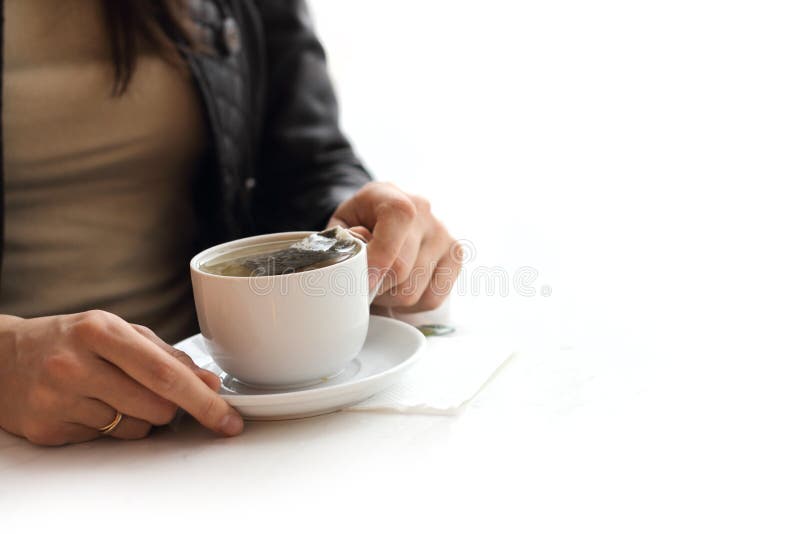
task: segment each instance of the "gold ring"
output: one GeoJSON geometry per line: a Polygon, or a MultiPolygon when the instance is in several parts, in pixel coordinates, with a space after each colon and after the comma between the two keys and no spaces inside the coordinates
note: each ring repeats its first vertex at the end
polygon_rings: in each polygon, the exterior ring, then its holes
{"type": "Polygon", "coordinates": [[[103,435],[107,435],[114,431],[114,430],[120,423],[123,417],[123,416],[118,410],[115,417],[112,422],[98,429],[98,432],[103,435]]]}

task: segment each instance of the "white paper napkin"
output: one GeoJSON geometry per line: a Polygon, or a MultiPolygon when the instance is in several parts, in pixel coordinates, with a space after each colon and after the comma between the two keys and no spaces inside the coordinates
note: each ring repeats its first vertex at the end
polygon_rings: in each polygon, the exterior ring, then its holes
{"type": "Polygon", "coordinates": [[[381,393],[345,410],[352,411],[366,411],[448,415],[457,414],[480,390],[487,383],[497,370],[512,354],[512,347],[486,333],[473,333],[462,327],[456,326],[456,331],[448,336],[429,337],[425,353],[419,362],[404,375],[400,381],[381,393]]]}

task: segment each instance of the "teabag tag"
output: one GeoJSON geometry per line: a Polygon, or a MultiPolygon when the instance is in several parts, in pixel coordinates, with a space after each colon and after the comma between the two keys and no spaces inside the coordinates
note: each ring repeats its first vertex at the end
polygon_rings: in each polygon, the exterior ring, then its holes
{"type": "Polygon", "coordinates": [[[339,263],[357,253],[358,241],[350,232],[341,227],[337,226],[321,232],[312,234],[286,248],[243,259],[242,264],[251,271],[252,276],[264,276],[286,274],[305,271],[339,263]]]}

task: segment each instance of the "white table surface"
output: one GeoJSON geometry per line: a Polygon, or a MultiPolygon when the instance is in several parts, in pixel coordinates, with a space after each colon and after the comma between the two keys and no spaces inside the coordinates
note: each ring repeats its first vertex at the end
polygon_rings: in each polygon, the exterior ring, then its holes
{"type": "MultiPolygon", "coordinates": [[[[527,531],[535,527],[554,532],[601,529],[630,532],[710,531],[745,527],[776,532],[795,524],[784,512],[795,507],[798,486],[782,486],[798,474],[797,442],[791,418],[797,396],[788,386],[791,378],[742,368],[736,362],[723,371],[706,369],[699,360],[696,374],[686,374],[668,362],[659,369],[646,353],[606,347],[551,344],[553,337],[543,333],[516,353],[459,417],[363,413],[338,413],[296,421],[248,423],[244,435],[231,439],[216,438],[187,418],[137,443],[108,440],[52,449],[33,446],[19,439],[0,433],[0,508],[5,526],[36,531],[100,531],[110,524],[125,532],[144,528],[185,529],[201,532],[266,524],[285,532],[346,524],[350,531],[370,531],[379,523],[382,530],[403,531],[423,525],[458,530],[527,531]]],[[[463,314],[473,302],[456,302],[463,314]]]]}
{"type": "Polygon", "coordinates": [[[797,532],[800,527],[800,434],[797,429],[800,410],[800,258],[797,248],[800,99],[796,2],[553,2],[413,0],[400,4],[364,0],[312,1],[341,95],[345,125],[376,175],[427,195],[458,237],[470,238],[478,253],[468,272],[480,266],[535,267],[553,296],[461,296],[456,312],[516,341],[519,351],[459,417],[342,413],[295,421],[250,424],[238,439],[216,439],[188,419],[139,443],[104,441],[54,449],[37,448],[0,432],[0,532],[55,531],[291,531],[313,526],[336,531],[641,532],[797,532]]]}

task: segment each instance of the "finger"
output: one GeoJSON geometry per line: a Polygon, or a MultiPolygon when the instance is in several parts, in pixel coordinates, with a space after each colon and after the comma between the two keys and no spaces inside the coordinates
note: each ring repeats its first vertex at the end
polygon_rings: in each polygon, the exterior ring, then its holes
{"type": "Polygon", "coordinates": [[[369,243],[372,240],[373,236],[371,231],[365,227],[360,225],[358,226],[354,226],[347,229],[352,233],[356,234],[362,238],[365,243],[369,243]]]}
{"type": "Polygon", "coordinates": [[[69,415],[69,422],[83,425],[90,428],[100,429],[111,423],[116,417],[117,410],[104,402],[93,398],[82,398],[77,404],[74,411],[69,415]]]}
{"type": "MultiPolygon", "coordinates": [[[[378,276],[386,273],[394,264],[403,249],[405,243],[413,229],[413,223],[416,212],[413,204],[399,192],[395,195],[389,195],[379,200],[374,207],[375,215],[375,223],[372,229],[373,238],[367,246],[368,254],[368,265],[371,271],[377,272],[378,276]]],[[[377,280],[370,286],[373,287],[377,280]]]]}
{"type": "Polygon", "coordinates": [[[149,422],[134,418],[129,416],[123,415],[122,419],[114,430],[106,435],[116,439],[127,440],[135,440],[144,438],[148,436],[152,430],[152,426],[149,422]]]}
{"type": "Polygon", "coordinates": [[[381,283],[381,288],[375,301],[386,306],[401,305],[393,297],[397,295],[400,289],[411,283],[410,279],[420,262],[426,261],[428,256],[433,255],[425,247],[419,234],[412,232],[403,246],[400,253],[390,269],[386,274],[381,283]]]}
{"type": "Polygon", "coordinates": [[[146,326],[135,324],[130,324],[134,329],[142,335],[173,356],[181,361],[190,368],[196,368],[197,366],[191,358],[184,352],[177,349],[163,340],[152,330],[146,326]]]}
{"type": "Polygon", "coordinates": [[[416,304],[429,286],[432,277],[442,254],[441,245],[432,241],[422,242],[422,244],[415,262],[406,279],[388,290],[375,299],[375,303],[393,308],[400,307],[409,307],[416,304]]]}
{"type": "MultiPolygon", "coordinates": [[[[113,422],[117,414],[117,409],[97,399],[83,398],[77,407],[73,422],[95,429],[101,429],[113,422]]],[[[150,422],[126,415],[121,411],[124,416],[112,432],[107,435],[120,439],[140,439],[148,435],[152,427],[150,422]]]]}
{"type": "Polygon", "coordinates": [[[351,226],[343,219],[333,215],[326,226],[326,229],[338,226],[348,229],[351,232],[357,234],[362,237],[364,241],[368,243],[372,238],[372,232],[367,227],[360,225],[351,226]]]}
{"type": "Polygon", "coordinates": [[[418,210],[410,197],[391,184],[385,183],[373,183],[365,186],[352,198],[339,206],[331,219],[331,223],[341,224],[346,227],[362,225],[371,230],[372,238],[367,246],[370,290],[376,287],[381,281],[387,271],[391,268],[412,228],[418,210]]]}
{"type": "Polygon", "coordinates": [[[412,313],[432,310],[437,308],[442,304],[454,287],[462,266],[460,246],[455,242],[440,259],[435,269],[427,287],[416,303],[410,306],[397,308],[396,311],[400,313],[412,313]]]}
{"type": "Polygon", "coordinates": [[[214,373],[200,367],[184,352],[165,342],[159,337],[149,328],[142,325],[131,324],[137,331],[155,344],[169,353],[193,371],[208,387],[214,391],[218,391],[221,385],[219,377],[214,373]]]}
{"type": "MultiPolygon", "coordinates": [[[[105,403],[95,399],[85,398],[79,404],[74,422],[90,429],[94,429],[97,436],[102,436],[98,429],[105,427],[114,421],[117,414],[117,410],[105,403]]],[[[123,414],[122,418],[112,432],[105,435],[120,439],[130,440],[143,438],[149,435],[152,426],[149,422],[123,414]]]]}
{"type": "Polygon", "coordinates": [[[202,368],[194,369],[194,372],[203,382],[206,386],[214,392],[218,392],[221,387],[221,380],[219,376],[211,371],[202,368]]]}
{"type": "Polygon", "coordinates": [[[209,389],[194,373],[164,350],[139,333],[128,323],[107,314],[88,314],[84,320],[75,325],[85,341],[93,351],[157,395],[183,408],[205,426],[221,434],[234,435],[242,432],[243,424],[241,416],[220,397],[209,389]]]}
{"type": "MultiPolygon", "coordinates": [[[[116,366],[101,358],[97,358],[90,363],[92,371],[93,380],[83,385],[83,389],[89,397],[96,399],[116,410],[136,418],[145,420],[155,425],[161,425],[168,424],[174,417],[177,410],[176,404],[160,396],[141,384],[137,382],[116,366]]],[[[100,427],[103,425],[94,425],[100,427]]]]}

